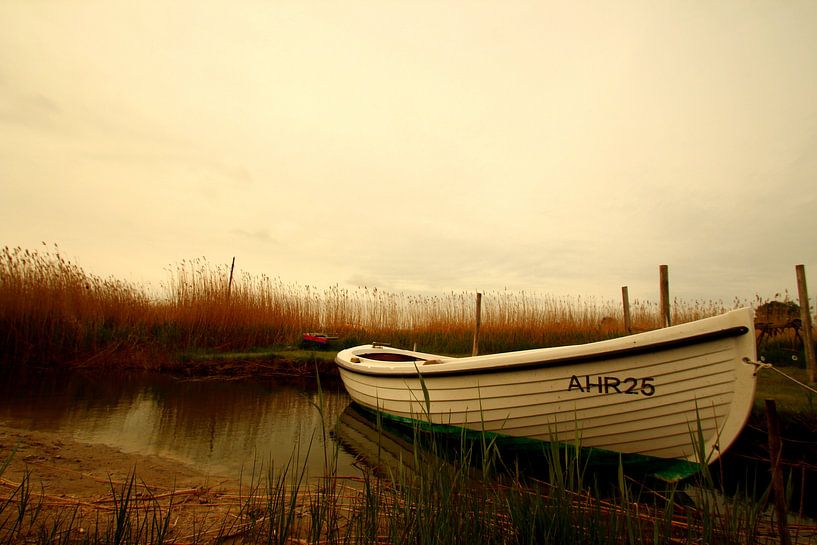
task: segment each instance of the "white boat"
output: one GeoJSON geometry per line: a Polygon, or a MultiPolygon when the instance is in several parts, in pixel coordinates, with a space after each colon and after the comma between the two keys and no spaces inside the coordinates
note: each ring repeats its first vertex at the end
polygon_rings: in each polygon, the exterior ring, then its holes
{"type": "Polygon", "coordinates": [[[722,315],[652,331],[592,343],[459,358],[443,356],[373,344],[344,349],[335,358],[343,383],[354,403],[392,420],[431,429],[486,434],[502,439],[579,445],[597,459],[611,459],[628,463],[647,463],[652,473],[669,480],[683,478],[700,469],[700,463],[712,463],[734,442],[749,416],[754,401],[756,346],[751,309],[738,309],[722,315]]]}

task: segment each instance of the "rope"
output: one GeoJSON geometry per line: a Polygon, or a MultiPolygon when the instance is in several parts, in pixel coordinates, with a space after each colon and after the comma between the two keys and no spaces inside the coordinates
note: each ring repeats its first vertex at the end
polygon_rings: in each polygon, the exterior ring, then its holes
{"type": "Polygon", "coordinates": [[[756,369],[755,374],[761,369],[770,369],[776,372],[795,383],[807,390],[813,393],[817,394],[817,389],[810,386],[783,372],[769,363],[753,361],[746,357],[743,358],[744,363],[754,365],[756,369]]]}

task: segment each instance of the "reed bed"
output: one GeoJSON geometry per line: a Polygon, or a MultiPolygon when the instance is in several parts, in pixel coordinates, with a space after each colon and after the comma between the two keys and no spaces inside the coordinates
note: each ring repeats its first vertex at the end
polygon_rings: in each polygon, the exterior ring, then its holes
{"type": "MultiPolygon", "coordinates": [[[[184,261],[168,271],[169,279],[158,295],[149,293],[144,287],[91,274],[61,256],[57,247],[34,250],[4,247],[0,255],[0,361],[5,364],[38,364],[159,361],[185,353],[221,351],[246,351],[262,347],[297,346],[304,332],[319,331],[339,336],[341,347],[376,341],[447,354],[470,353],[475,315],[474,293],[451,293],[432,295],[392,293],[369,287],[350,289],[333,286],[325,289],[286,283],[278,278],[241,273],[230,282],[230,269],[200,260],[184,261]]],[[[496,291],[483,294],[480,351],[484,353],[585,342],[624,334],[619,302],[583,297],[561,297],[529,292],[496,291]]],[[[676,300],[673,305],[673,321],[678,323],[716,314],[748,302],[687,302],[676,300]]],[[[630,302],[634,331],[658,328],[658,304],[648,300],[630,302]]]]}
{"type": "Polygon", "coordinates": [[[83,354],[95,354],[131,343],[143,336],[152,323],[149,317],[151,302],[142,291],[131,285],[114,279],[105,279],[87,273],[77,265],[66,260],[55,250],[42,252],[4,247],[0,256],[0,353],[7,363],[34,361],[45,364],[61,362],[83,354]]]}

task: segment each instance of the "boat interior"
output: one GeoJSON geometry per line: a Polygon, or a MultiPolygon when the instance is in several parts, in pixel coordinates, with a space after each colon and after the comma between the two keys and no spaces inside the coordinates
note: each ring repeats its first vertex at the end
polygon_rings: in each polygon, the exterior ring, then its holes
{"type": "Polygon", "coordinates": [[[405,362],[424,361],[426,359],[407,354],[399,353],[377,352],[372,352],[374,353],[359,354],[358,357],[372,360],[392,362],[405,362]]]}

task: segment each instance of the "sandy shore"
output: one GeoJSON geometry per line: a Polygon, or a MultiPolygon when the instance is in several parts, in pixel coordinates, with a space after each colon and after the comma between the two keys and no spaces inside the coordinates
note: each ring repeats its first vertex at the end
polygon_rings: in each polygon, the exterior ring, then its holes
{"type": "Polygon", "coordinates": [[[4,460],[11,456],[11,463],[2,476],[4,480],[18,483],[27,471],[33,483],[42,484],[47,494],[87,498],[110,494],[112,481],[116,483],[126,481],[131,473],[135,472],[139,480],[159,490],[167,490],[197,487],[211,487],[237,486],[237,481],[204,473],[191,466],[157,456],[124,453],[108,446],[78,442],[62,434],[32,431],[0,426],[0,452],[4,460]]]}
{"type": "Polygon", "coordinates": [[[41,518],[63,511],[76,509],[78,514],[75,531],[82,532],[93,526],[98,515],[112,512],[113,489],[120,497],[132,474],[136,476],[132,498],[142,501],[142,505],[156,505],[156,497],[164,509],[173,498],[172,535],[183,542],[196,536],[204,538],[208,532],[214,537],[225,522],[241,523],[236,516],[240,505],[238,476],[230,478],[208,474],[188,465],[160,457],[126,453],[108,446],[78,442],[65,435],[0,426],[0,456],[4,462],[10,460],[0,479],[0,498],[19,497],[18,485],[28,477],[33,503],[41,503],[45,513],[41,518]]]}

